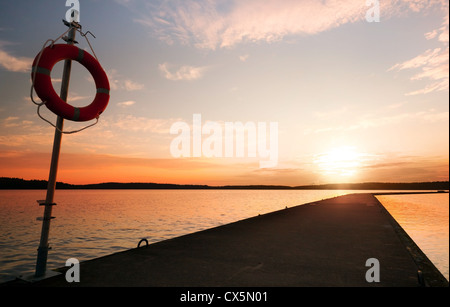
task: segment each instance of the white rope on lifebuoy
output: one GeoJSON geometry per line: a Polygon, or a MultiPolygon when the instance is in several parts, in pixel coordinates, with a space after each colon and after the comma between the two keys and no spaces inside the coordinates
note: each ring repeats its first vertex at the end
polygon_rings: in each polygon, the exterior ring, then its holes
{"type": "MultiPolygon", "coordinates": [[[[96,121],[92,124],[78,130],[72,131],[62,131],[54,124],[42,116],[40,112],[40,108],[48,102],[44,101],[38,102],[34,100],[33,93],[35,89],[36,76],[38,72],[38,69],[34,69],[32,73],[32,82],[31,86],[30,95],[31,100],[37,107],[37,113],[40,118],[52,126],[60,132],[64,134],[72,134],[80,132],[94,126],[98,123],[99,119],[99,115],[95,116],[96,121]]],[[[48,39],[44,44],[42,48],[38,54],[35,59],[36,65],[34,66],[38,67],[40,61],[45,49],[49,47],[53,47],[57,41],[64,37],[72,28],[71,25],[68,30],[55,39],[48,39]],[[47,46],[50,41],[52,43],[48,46],[47,46]]],[[[92,46],[87,38],[87,34],[91,34],[95,39],[95,36],[89,31],[85,33],[81,32],[81,27],[76,29],[86,40],[96,60],[98,63],[98,59],[92,46]]],[[[109,95],[109,88],[108,93],[109,95]]]]}
{"type": "MultiPolygon", "coordinates": [[[[51,46],[52,46],[60,39],[66,34],[70,31],[70,28],[66,31],[56,39],[55,40],[49,39],[45,42],[41,50],[38,55],[37,60],[38,64],[40,60],[43,52],[46,47],[48,42],[52,42],[51,46]]],[[[31,87],[30,94],[31,101],[35,104],[39,106],[45,104],[45,101],[41,101],[40,103],[36,102],[33,97],[34,85],[35,80],[37,72],[38,71],[35,71],[32,76],[32,83],[31,87]]]]}

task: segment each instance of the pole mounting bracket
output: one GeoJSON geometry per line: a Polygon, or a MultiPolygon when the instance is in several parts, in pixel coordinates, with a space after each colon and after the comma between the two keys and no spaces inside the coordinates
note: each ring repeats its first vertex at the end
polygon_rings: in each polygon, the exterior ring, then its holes
{"type": "Polygon", "coordinates": [[[37,200],[37,202],[39,205],[40,206],[55,206],[58,204],[54,203],[48,203],[44,200],[37,200]]]}
{"type": "Polygon", "coordinates": [[[63,23],[68,27],[72,27],[78,29],[80,29],[81,31],[82,25],[77,22],[74,21],[70,22],[69,22],[64,19],[62,19],[63,23]]]}
{"type": "Polygon", "coordinates": [[[68,38],[70,37],[65,36],[61,38],[68,43],[77,44],[79,44],[78,41],[68,38]]]}

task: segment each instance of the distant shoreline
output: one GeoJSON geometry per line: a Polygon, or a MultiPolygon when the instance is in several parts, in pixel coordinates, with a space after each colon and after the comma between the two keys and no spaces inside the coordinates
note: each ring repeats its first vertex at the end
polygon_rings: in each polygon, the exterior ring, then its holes
{"type": "MultiPolygon", "coordinates": [[[[449,191],[449,181],[436,181],[434,182],[393,183],[374,182],[358,183],[336,184],[328,184],[295,186],[271,185],[233,185],[219,186],[197,185],[162,184],[156,183],[121,183],[113,182],[94,184],[77,185],[59,182],[57,182],[56,188],[62,190],[100,189],[104,190],[133,189],[166,189],[189,190],[426,190],[449,191]]],[[[0,177],[0,190],[29,190],[34,189],[43,190],[47,189],[47,180],[26,180],[18,178],[12,178],[0,177]]]]}

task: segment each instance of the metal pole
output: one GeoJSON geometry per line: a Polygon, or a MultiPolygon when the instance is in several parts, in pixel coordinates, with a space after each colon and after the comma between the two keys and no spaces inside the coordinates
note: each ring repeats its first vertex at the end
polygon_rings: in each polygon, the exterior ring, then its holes
{"type": "MultiPolygon", "coordinates": [[[[53,218],[52,216],[52,208],[55,204],[54,201],[54,197],[56,185],[57,172],[61,147],[62,133],[64,124],[64,120],[62,117],[58,116],[55,130],[53,148],[49,176],[46,198],[46,201],[38,201],[41,206],[45,206],[41,235],[36,264],[35,277],[43,277],[46,273],[47,259],[49,247],[48,240],[49,237],[50,223],[53,218]]],[[[60,96],[62,100],[67,102],[72,62],[71,60],[65,60],[60,93],[60,96]]],[[[73,45],[75,41],[76,29],[77,29],[75,25],[71,23],[69,34],[68,32],[67,44],[73,45]]]]}

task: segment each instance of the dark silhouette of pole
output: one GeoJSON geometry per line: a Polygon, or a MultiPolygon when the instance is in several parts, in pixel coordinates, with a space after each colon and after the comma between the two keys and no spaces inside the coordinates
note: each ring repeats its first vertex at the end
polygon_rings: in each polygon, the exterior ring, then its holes
{"type": "MultiPolygon", "coordinates": [[[[51,220],[53,219],[52,214],[52,209],[55,204],[54,199],[58,166],[60,153],[64,120],[62,117],[58,116],[55,130],[53,148],[49,176],[46,198],[46,201],[38,201],[40,206],[45,206],[41,235],[36,264],[35,277],[39,278],[45,276],[46,273],[47,261],[49,246],[48,242],[51,220]]],[[[65,60],[60,93],[60,98],[67,103],[72,62],[71,60],[65,60]]],[[[75,42],[75,37],[78,25],[78,24],[72,22],[71,24],[66,23],[70,28],[66,39],[67,44],[73,45],[75,42]]]]}

